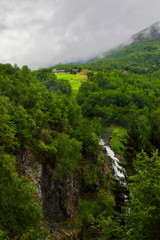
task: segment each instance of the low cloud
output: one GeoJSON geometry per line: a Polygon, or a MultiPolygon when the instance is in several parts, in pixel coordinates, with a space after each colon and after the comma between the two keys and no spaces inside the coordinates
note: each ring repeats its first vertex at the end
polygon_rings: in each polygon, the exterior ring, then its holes
{"type": "Polygon", "coordinates": [[[120,0],[46,0],[25,0],[21,1],[17,0],[1,0],[0,5],[0,62],[10,62],[11,64],[26,65],[33,69],[51,66],[60,62],[69,62],[77,60],[85,60],[93,57],[128,40],[130,36],[159,20],[159,10],[160,4],[158,0],[120,0]]]}

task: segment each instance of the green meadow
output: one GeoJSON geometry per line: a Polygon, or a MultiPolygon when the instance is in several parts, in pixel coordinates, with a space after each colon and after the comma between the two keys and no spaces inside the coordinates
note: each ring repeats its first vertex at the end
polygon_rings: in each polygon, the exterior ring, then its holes
{"type": "Polygon", "coordinates": [[[87,80],[87,76],[84,74],[80,73],[76,74],[64,73],[55,73],[55,74],[58,80],[59,79],[68,80],[71,85],[72,89],[73,90],[77,91],[81,85],[82,83],[83,82],[87,80]]]}

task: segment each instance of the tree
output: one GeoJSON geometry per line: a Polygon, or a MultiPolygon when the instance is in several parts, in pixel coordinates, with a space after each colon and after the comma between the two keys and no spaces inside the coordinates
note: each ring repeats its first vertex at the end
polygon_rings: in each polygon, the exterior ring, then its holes
{"type": "MultiPolygon", "coordinates": [[[[138,117],[138,115],[136,120],[136,114],[130,121],[129,128],[128,126],[127,134],[125,140],[122,141],[125,147],[125,149],[124,156],[127,163],[127,167],[129,175],[130,174],[132,174],[134,169],[133,166],[133,162],[136,157],[136,156],[142,149],[148,152],[150,152],[152,146],[151,145],[148,141],[148,131],[149,133],[148,121],[145,116],[141,115],[141,117],[138,117]]],[[[132,114],[134,115],[135,113],[133,112],[132,114]]]]}
{"type": "Polygon", "coordinates": [[[160,133],[160,124],[159,126],[160,120],[160,113],[159,108],[157,111],[153,111],[151,114],[151,118],[150,129],[149,139],[151,143],[155,148],[156,149],[160,149],[160,137],[159,139],[160,133]]]}
{"type": "Polygon", "coordinates": [[[15,126],[12,120],[11,113],[12,115],[14,111],[14,107],[11,103],[8,97],[2,96],[0,96],[0,145],[5,147],[5,149],[10,150],[12,149],[14,141],[15,131],[15,126]]]}
{"type": "Polygon", "coordinates": [[[160,187],[160,156],[155,151],[150,159],[146,153],[143,152],[139,154],[134,162],[135,175],[128,179],[132,182],[128,185],[131,193],[130,196],[131,198],[126,209],[125,215],[126,225],[126,240],[136,239],[141,240],[158,240],[160,235],[160,187]]]}
{"type": "Polygon", "coordinates": [[[23,177],[19,178],[15,170],[15,159],[9,155],[4,153],[2,149],[0,149],[0,232],[5,232],[7,236],[11,237],[11,238],[15,237],[19,237],[26,231],[36,226],[39,222],[42,215],[41,210],[34,196],[35,189],[35,185],[29,182],[28,178],[23,177]]]}
{"type": "Polygon", "coordinates": [[[54,170],[53,175],[55,178],[63,178],[63,177],[73,173],[76,169],[77,170],[80,164],[81,157],[81,143],[75,139],[74,138],[70,138],[69,135],[63,134],[59,134],[55,140],[55,144],[57,148],[57,152],[55,158],[55,166],[54,170]]]}

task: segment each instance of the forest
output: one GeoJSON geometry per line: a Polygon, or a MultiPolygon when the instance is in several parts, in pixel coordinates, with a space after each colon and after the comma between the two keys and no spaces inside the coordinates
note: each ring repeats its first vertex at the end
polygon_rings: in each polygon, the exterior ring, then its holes
{"type": "Polygon", "coordinates": [[[26,66],[20,68],[16,65],[6,64],[0,64],[0,215],[0,240],[45,240],[52,239],[113,240],[160,240],[160,230],[160,157],[159,153],[160,145],[160,80],[159,59],[160,42],[156,41],[124,47],[112,51],[104,56],[103,59],[81,65],[59,65],[54,67],[73,73],[74,69],[82,70],[86,69],[87,80],[82,82],[78,91],[74,92],[68,80],[64,79],[58,79],[51,67],[32,71],[26,66]],[[121,159],[121,164],[125,170],[125,184],[121,184],[119,179],[114,176],[111,158],[104,153],[104,147],[99,144],[101,137],[105,139],[107,143],[121,159]]]}

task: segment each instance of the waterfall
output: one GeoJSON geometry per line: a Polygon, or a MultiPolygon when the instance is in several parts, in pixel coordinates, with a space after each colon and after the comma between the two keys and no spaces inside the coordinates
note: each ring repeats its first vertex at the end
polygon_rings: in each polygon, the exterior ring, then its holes
{"type": "MultiPolygon", "coordinates": [[[[120,161],[116,156],[115,158],[115,154],[111,148],[107,145],[105,145],[105,144],[102,138],[101,138],[99,142],[99,145],[105,146],[104,147],[106,150],[106,155],[110,157],[112,160],[112,167],[114,171],[114,174],[116,178],[119,182],[122,187],[123,187],[124,191],[122,194],[124,201],[124,202],[128,202],[129,193],[128,188],[128,187],[126,179],[127,173],[124,167],[120,165],[120,161]]],[[[129,209],[128,211],[130,211],[129,209]]]]}
{"type": "Polygon", "coordinates": [[[112,165],[114,172],[115,176],[120,182],[123,186],[126,186],[127,184],[125,179],[126,171],[120,164],[120,162],[118,158],[116,157],[115,156],[115,155],[112,149],[107,145],[106,146],[103,140],[104,139],[100,139],[99,144],[105,147],[106,151],[106,155],[110,157],[112,160],[112,165]]]}

